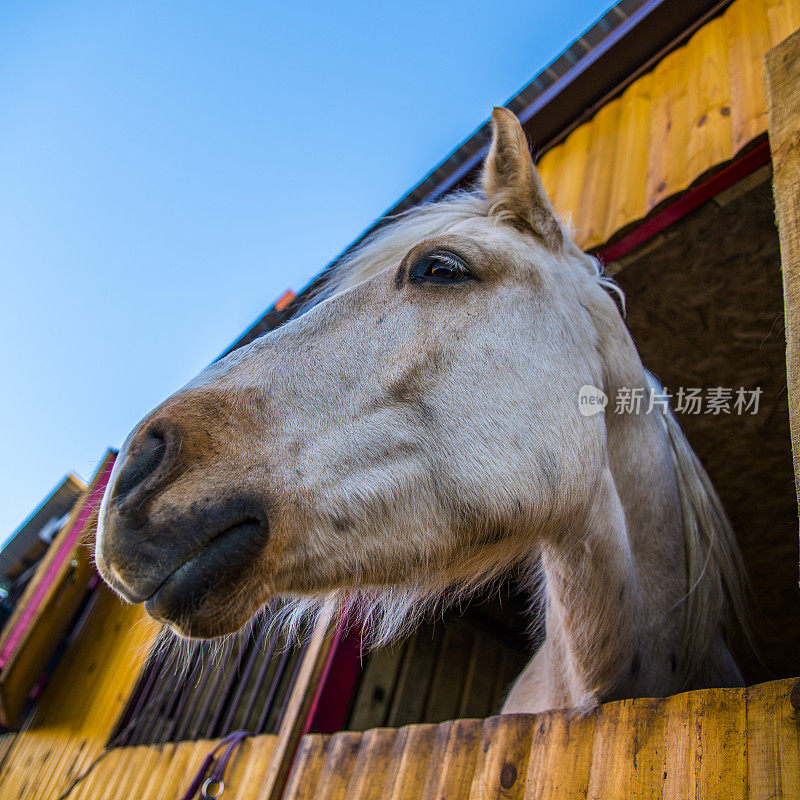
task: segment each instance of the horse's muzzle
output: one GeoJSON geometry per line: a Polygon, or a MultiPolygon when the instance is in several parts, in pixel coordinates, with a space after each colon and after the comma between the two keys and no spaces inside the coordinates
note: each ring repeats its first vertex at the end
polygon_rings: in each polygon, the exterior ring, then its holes
{"type": "Polygon", "coordinates": [[[177,423],[161,418],[141,427],[120,454],[118,470],[104,502],[98,534],[96,560],[99,571],[110,586],[131,603],[145,603],[146,611],[156,618],[193,631],[191,635],[215,635],[191,626],[187,621],[204,616],[201,611],[206,600],[217,603],[232,587],[240,585],[267,543],[269,527],[259,498],[241,496],[241,488],[218,489],[186,503],[181,475],[198,475],[204,472],[203,461],[193,456],[177,423]]]}
{"type": "Polygon", "coordinates": [[[165,622],[190,620],[201,607],[206,598],[216,589],[245,575],[262,548],[266,537],[261,524],[256,520],[250,519],[227,528],[215,536],[196,554],[167,576],[160,586],[144,601],[145,608],[150,615],[165,622]]]}

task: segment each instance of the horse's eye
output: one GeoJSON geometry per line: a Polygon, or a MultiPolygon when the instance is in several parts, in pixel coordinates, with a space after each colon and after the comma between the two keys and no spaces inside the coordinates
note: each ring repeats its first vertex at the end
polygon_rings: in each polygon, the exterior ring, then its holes
{"type": "Polygon", "coordinates": [[[424,281],[444,283],[460,282],[472,277],[463,261],[452,253],[439,252],[426,256],[411,270],[410,279],[415,282],[424,281]]]}

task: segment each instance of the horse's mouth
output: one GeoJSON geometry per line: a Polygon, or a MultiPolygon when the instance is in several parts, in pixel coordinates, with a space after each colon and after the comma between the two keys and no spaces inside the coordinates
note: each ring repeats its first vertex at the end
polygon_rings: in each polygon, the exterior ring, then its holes
{"type": "Polygon", "coordinates": [[[197,617],[204,611],[203,607],[213,594],[218,602],[220,596],[224,596],[228,587],[232,589],[238,585],[262,549],[267,537],[266,524],[251,518],[224,529],[207,542],[201,549],[167,576],[157,589],[144,602],[145,610],[153,617],[170,625],[186,635],[204,637],[212,635],[198,628],[197,617]]]}

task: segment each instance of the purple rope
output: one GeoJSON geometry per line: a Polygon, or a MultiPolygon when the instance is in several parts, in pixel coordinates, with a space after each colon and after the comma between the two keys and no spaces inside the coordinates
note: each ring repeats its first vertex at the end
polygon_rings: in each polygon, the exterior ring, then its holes
{"type": "Polygon", "coordinates": [[[206,757],[187,790],[180,800],[192,800],[206,781],[206,775],[209,769],[214,762],[218,752],[224,748],[222,754],[217,761],[208,779],[211,783],[219,783],[223,781],[226,768],[237,746],[252,733],[241,730],[232,733],[223,738],[206,757]]]}

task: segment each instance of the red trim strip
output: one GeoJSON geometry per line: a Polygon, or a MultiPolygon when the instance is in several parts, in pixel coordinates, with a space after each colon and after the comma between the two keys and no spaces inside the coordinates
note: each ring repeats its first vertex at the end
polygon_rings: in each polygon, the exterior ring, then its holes
{"type": "Polygon", "coordinates": [[[351,625],[346,633],[342,632],[342,621],[340,620],[322,677],[310,711],[304,733],[332,733],[342,730],[345,724],[355,688],[362,671],[361,645],[362,639],[362,631],[360,627],[351,625]]]}
{"type": "Polygon", "coordinates": [[[60,569],[82,532],[91,515],[101,500],[113,467],[115,456],[112,455],[100,476],[96,485],[77,518],[61,542],[57,554],[49,566],[42,580],[36,588],[31,599],[23,611],[0,652],[0,671],[5,667],[38,611],[50,586],[56,578],[60,569]]]}
{"type": "Polygon", "coordinates": [[[616,241],[595,251],[595,255],[604,263],[609,263],[621,257],[650,239],[724,190],[769,162],[771,156],[768,142],[765,141],[744,155],[736,159],[712,177],[678,198],[666,208],[641,222],[636,228],[616,241]]]}

